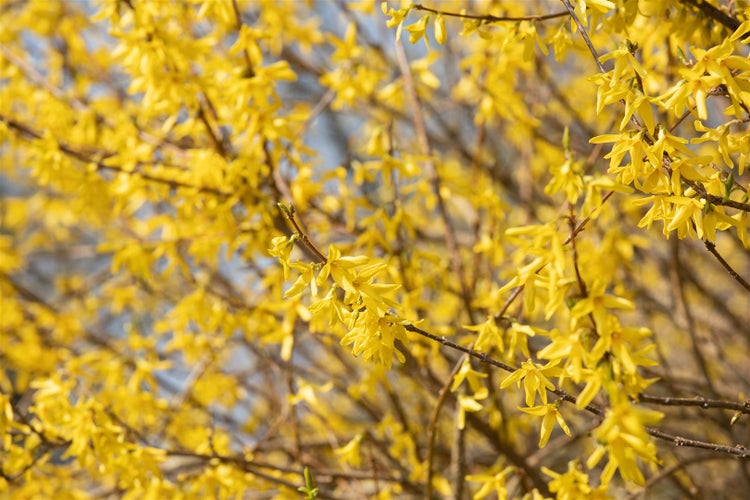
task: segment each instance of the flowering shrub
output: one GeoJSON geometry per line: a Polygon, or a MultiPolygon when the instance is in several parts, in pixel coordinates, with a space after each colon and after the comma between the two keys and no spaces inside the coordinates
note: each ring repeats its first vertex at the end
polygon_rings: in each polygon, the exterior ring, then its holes
{"type": "Polygon", "coordinates": [[[2,296],[0,358],[0,495],[8,497],[241,498],[625,498],[632,494],[701,497],[748,489],[750,389],[749,279],[750,9],[745,1],[564,0],[560,2],[314,2],[263,0],[112,0],[89,2],[30,0],[0,4],[0,292],[2,296]]]}

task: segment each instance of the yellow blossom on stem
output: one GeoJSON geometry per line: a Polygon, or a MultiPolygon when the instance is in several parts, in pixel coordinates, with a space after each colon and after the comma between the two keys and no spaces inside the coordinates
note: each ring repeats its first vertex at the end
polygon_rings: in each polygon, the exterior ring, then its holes
{"type": "Polygon", "coordinates": [[[530,407],[534,405],[537,392],[543,404],[547,404],[547,391],[555,388],[554,384],[548,379],[548,375],[553,376],[559,374],[560,369],[555,367],[559,361],[550,362],[543,366],[529,360],[522,363],[520,368],[506,377],[500,384],[501,390],[516,382],[519,387],[523,383],[525,394],[525,399],[526,405],[530,407]]]}
{"type": "Polygon", "coordinates": [[[559,402],[530,407],[519,407],[520,410],[526,413],[537,416],[542,418],[539,443],[538,446],[541,448],[547,445],[556,421],[565,434],[569,436],[571,435],[570,429],[565,421],[559,411],[559,402]]]}

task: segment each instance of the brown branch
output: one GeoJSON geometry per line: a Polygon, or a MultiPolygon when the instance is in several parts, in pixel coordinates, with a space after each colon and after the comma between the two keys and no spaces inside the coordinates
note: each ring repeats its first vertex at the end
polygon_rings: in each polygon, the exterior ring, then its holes
{"type": "Polygon", "coordinates": [[[669,274],[673,284],[672,288],[673,294],[673,305],[675,309],[675,323],[679,325],[682,321],[678,318],[684,318],[684,324],[682,325],[689,335],[695,360],[699,366],[710,392],[715,395],[716,391],[713,385],[709,369],[709,364],[700,346],[700,342],[696,328],[696,323],[691,310],[685,293],[683,267],[679,253],[680,245],[676,239],[671,242],[671,258],[669,264],[669,274]]]}
{"type": "MultiPolygon", "coordinates": [[[[584,28],[577,16],[569,0],[561,0],[568,10],[571,17],[575,23],[591,53],[594,57],[597,66],[602,73],[607,73],[600,60],[597,52],[593,45],[587,32],[584,28]]],[[[644,130],[635,113],[631,117],[630,122],[634,125],[636,129],[643,132],[644,141],[653,146],[653,140],[649,134],[648,130],[644,130]]],[[[627,105],[624,98],[618,101],[624,106],[627,105]]],[[[640,75],[636,75],[637,79],[640,79],[640,75]]]]}
{"type": "Polygon", "coordinates": [[[506,301],[503,306],[498,313],[493,316],[495,320],[501,319],[505,314],[510,306],[517,298],[521,294],[524,289],[525,285],[521,285],[516,287],[506,301]]]}
{"type": "MultiPolygon", "coordinates": [[[[296,488],[291,482],[282,480],[259,471],[265,470],[288,474],[299,473],[299,469],[255,460],[249,460],[239,455],[228,455],[213,453],[208,454],[179,449],[165,449],[167,456],[190,458],[206,463],[217,461],[232,465],[275,483],[296,488]]],[[[311,468],[317,483],[333,483],[336,479],[351,480],[379,480],[392,483],[398,483],[404,486],[409,485],[402,477],[385,475],[381,472],[376,474],[364,471],[342,471],[311,468]]],[[[319,494],[318,498],[334,498],[327,494],[325,495],[319,494]]],[[[373,437],[368,432],[368,437],[373,437]]]]}
{"type": "Polygon", "coordinates": [[[474,322],[472,315],[471,294],[466,279],[463,263],[461,259],[455,231],[448,214],[446,202],[441,192],[441,180],[435,162],[432,158],[432,153],[427,133],[422,109],[403,45],[397,40],[396,45],[396,53],[398,62],[403,78],[407,98],[412,114],[415,131],[421,152],[426,158],[427,175],[434,195],[437,201],[438,212],[445,227],[445,242],[450,258],[451,266],[457,277],[461,291],[461,297],[469,319],[474,322]]]}
{"type": "Polygon", "coordinates": [[[701,397],[690,398],[676,397],[664,397],[642,394],[637,397],[639,402],[667,406],[696,407],[703,409],[726,409],[750,415],[750,400],[746,400],[744,403],[740,403],[729,401],[709,399],[701,397]]]}
{"type": "Polygon", "coordinates": [[[703,240],[704,244],[706,248],[718,261],[725,269],[736,281],[748,291],[750,292],[750,284],[737,273],[731,266],[719,253],[716,249],[715,243],[707,240],[703,240]]]}
{"type": "MultiPolygon", "coordinates": [[[[49,82],[36,70],[12,52],[5,46],[0,44],[0,52],[15,66],[33,83],[42,88],[56,99],[71,106],[76,111],[85,111],[93,113],[97,121],[100,121],[111,128],[115,128],[115,124],[108,117],[93,110],[86,101],[85,98],[71,97],[62,89],[53,85],[49,82]]],[[[172,143],[168,140],[154,135],[140,128],[136,128],[139,137],[150,144],[159,146],[168,149],[175,154],[181,155],[185,152],[179,147],[172,143]]]]}
{"type": "MultiPolygon", "coordinates": [[[[750,452],[746,447],[739,445],[733,447],[719,444],[701,441],[670,434],[654,428],[646,428],[647,432],[653,437],[673,443],[675,446],[705,449],[732,455],[745,459],[750,458],[750,452]]],[[[485,354],[455,343],[445,337],[432,334],[416,326],[410,324],[404,326],[405,329],[440,343],[445,346],[464,353],[479,360],[484,363],[494,366],[511,373],[517,370],[513,367],[494,359],[485,354]]],[[[558,396],[564,401],[575,404],[578,398],[557,387],[548,391],[558,396]]],[[[605,410],[593,404],[589,404],[583,409],[601,418],[605,416],[605,410]]]]}
{"type": "MultiPolygon", "coordinates": [[[[255,70],[247,48],[243,49],[243,56],[245,61],[246,69],[246,73],[245,73],[248,78],[251,78],[255,76],[255,70]]],[[[233,10],[235,17],[236,25],[238,32],[242,29],[243,23],[240,9],[237,0],[232,0],[232,4],[233,10]]]]}
{"type": "Polygon", "coordinates": [[[278,207],[283,214],[286,220],[288,220],[292,226],[296,235],[306,248],[312,252],[316,259],[323,263],[327,263],[327,259],[325,256],[309,238],[296,220],[294,207],[292,205],[288,205],[281,203],[277,203],[278,207]]]}
{"type": "Polygon", "coordinates": [[[0,45],[0,53],[13,65],[25,76],[33,83],[47,91],[51,95],[58,100],[64,102],[70,102],[71,107],[76,111],[82,111],[87,109],[87,105],[82,101],[76,97],[68,98],[64,91],[48,82],[37,70],[25,62],[22,58],[17,56],[4,45],[0,45]]]}
{"type": "Polygon", "coordinates": [[[729,199],[724,199],[723,197],[715,195],[705,194],[706,201],[713,205],[730,207],[738,210],[746,212],[750,212],[750,204],[744,203],[729,199]]]}
{"type": "Polygon", "coordinates": [[[574,9],[571,4],[569,0],[561,0],[565,6],[569,14],[572,18],[583,38],[589,50],[592,54],[599,69],[603,73],[607,73],[603,66],[599,58],[598,54],[591,41],[586,31],[575,13],[574,9]]]}
{"type": "MultiPolygon", "coordinates": [[[[684,181],[710,202],[719,205],[728,206],[739,210],[750,211],[750,205],[730,200],[725,200],[721,197],[707,194],[704,187],[698,183],[687,180],[684,181]]],[[[741,277],[723,258],[716,250],[714,243],[704,240],[704,243],[707,249],[721,264],[737,282],[741,284],[744,288],[750,291],[750,284],[741,277]]],[[[599,60],[598,56],[586,32],[577,17],[569,0],[561,0],[566,7],[581,33],[597,63],[601,72],[605,71],[599,60]]],[[[643,132],[644,141],[652,146],[653,141],[648,132],[642,128],[634,113],[631,120],[637,128],[643,132]]],[[[671,165],[672,159],[665,151],[663,166],[671,174],[671,165]]],[[[701,5],[709,5],[705,2],[700,0],[684,0],[689,2],[693,5],[700,8],[701,5]]],[[[722,13],[712,6],[709,11],[722,13]]],[[[714,13],[712,16],[718,15],[714,13]]]]}
{"type": "MultiPolygon", "coordinates": [[[[707,200],[711,204],[730,207],[741,211],[750,212],[750,204],[729,200],[719,196],[708,194],[703,186],[696,182],[685,180],[686,183],[692,187],[707,200]]],[[[561,0],[566,7],[582,35],[599,68],[602,73],[607,73],[600,61],[597,52],[592,43],[588,35],[577,16],[569,0],[561,0]]],[[[702,9],[705,7],[712,12],[717,12],[729,19],[733,19],[737,24],[733,29],[739,28],[739,21],[728,16],[719,10],[702,0],[681,0],[702,9]]],[[[634,113],[630,120],[638,130],[642,130],[644,134],[644,141],[650,145],[653,145],[653,140],[650,136],[647,130],[643,130],[643,126],[639,122],[634,113]]],[[[672,126],[672,130],[687,116],[687,112],[672,126]]],[[[665,151],[664,155],[667,163],[671,163],[671,159],[665,151]]],[[[710,95],[723,95],[716,90],[710,95]]],[[[625,105],[624,98],[619,101],[625,105]]]]}
{"type": "Polygon", "coordinates": [[[745,459],[750,459],[750,452],[745,446],[739,445],[734,446],[734,447],[696,440],[670,434],[654,428],[646,428],[648,433],[652,436],[662,440],[670,442],[679,447],[689,447],[709,450],[729,454],[745,459]]]}
{"type": "MultiPolygon", "coordinates": [[[[579,289],[581,298],[588,298],[588,290],[585,282],[580,272],[579,259],[576,242],[576,224],[573,204],[569,202],[569,212],[568,221],[570,229],[570,234],[565,242],[570,241],[571,246],[574,271],[579,289]]],[[[598,330],[596,319],[593,312],[589,312],[588,317],[591,323],[593,333],[597,338],[601,335],[598,330]]]]}
{"type": "MultiPolygon", "coordinates": [[[[648,490],[658,482],[673,475],[678,471],[684,469],[691,464],[713,460],[725,460],[731,458],[726,456],[705,455],[693,457],[679,462],[659,471],[659,473],[649,478],[644,486],[642,490],[630,494],[627,498],[627,500],[633,500],[646,496],[648,490]]],[[[686,491],[685,494],[695,498],[695,493],[686,491]]]]}
{"type": "MultiPolygon", "coordinates": [[[[183,188],[195,190],[202,193],[210,194],[226,198],[230,197],[231,193],[223,191],[219,189],[195,185],[171,179],[161,177],[138,170],[129,171],[117,166],[104,164],[102,160],[74,148],[56,139],[56,143],[59,149],[68,156],[84,163],[96,165],[97,171],[108,170],[140,177],[145,180],[166,185],[173,189],[183,188]]],[[[0,122],[4,122],[10,128],[18,132],[20,137],[29,141],[42,139],[42,134],[19,122],[0,113],[0,122]]],[[[114,155],[114,153],[103,151],[99,151],[97,155],[100,158],[106,158],[114,155]]]]}
{"type": "MultiPolygon", "coordinates": [[[[520,285],[514,289],[512,293],[506,301],[500,311],[494,315],[494,319],[500,319],[505,313],[515,299],[520,295],[524,288],[524,285],[520,285]]],[[[582,220],[572,231],[563,243],[563,246],[570,244],[573,238],[575,238],[585,227],[591,220],[591,214],[582,220]]],[[[613,189],[604,195],[601,202],[600,207],[614,194],[613,189]]],[[[537,272],[538,272],[542,269],[540,268],[537,272]]]]}
{"type": "Polygon", "coordinates": [[[290,351],[289,360],[285,363],[284,370],[284,376],[286,387],[288,394],[288,405],[289,417],[292,430],[292,439],[296,456],[299,461],[304,463],[302,440],[300,430],[300,423],[297,410],[297,405],[292,403],[293,399],[298,395],[294,381],[294,376],[293,353],[290,351]]]}
{"type": "MultiPolygon", "coordinates": [[[[573,204],[569,202],[569,212],[568,221],[570,229],[570,234],[566,240],[567,242],[569,240],[571,245],[574,270],[580,293],[584,297],[588,297],[588,292],[586,284],[581,274],[580,269],[575,234],[576,224],[573,204]]],[[[590,314],[591,318],[593,322],[593,314],[590,314]]]]}
{"type": "MultiPolygon", "coordinates": [[[[750,291],[750,284],[738,274],[724,258],[720,254],[716,249],[715,243],[708,240],[702,240],[706,248],[718,261],[737,282],[747,290],[750,291]]],[[[682,179],[686,184],[695,190],[697,194],[710,202],[715,201],[719,204],[724,204],[728,206],[735,204],[742,209],[746,207],[750,209],[749,205],[729,200],[724,200],[721,197],[707,194],[703,185],[698,182],[687,179],[682,179]]],[[[671,166],[672,158],[664,151],[662,165],[667,174],[671,176],[672,172],[671,166]]]]}
{"type": "Polygon", "coordinates": [[[468,354],[464,354],[454,366],[445,383],[438,394],[438,398],[435,404],[427,430],[428,443],[427,456],[427,479],[425,487],[424,500],[431,500],[432,496],[432,478],[433,474],[435,439],[437,435],[437,425],[440,412],[450,391],[449,390],[455,377],[463,363],[468,358],[468,354]]]}
{"type": "MultiPolygon", "coordinates": [[[[454,441],[451,452],[451,472],[453,483],[453,492],[456,498],[460,499],[465,497],[467,468],[466,457],[466,436],[467,432],[466,428],[454,425],[454,441]]],[[[454,408],[454,418],[458,419],[462,409],[459,401],[455,401],[454,408]]]]}
{"type": "MultiPolygon", "coordinates": [[[[589,223],[591,219],[591,214],[582,220],[563,243],[563,245],[567,245],[571,242],[572,238],[576,237],[585,227],[589,223]]],[[[614,194],[614,190],[611,190],[602,197],[601,206],[614,194]]]]}
{"type": "Polygon", "coordinates": [[[705,15],[713,20],[718,22],[727,28],[733,31],[737,30],[741,24],[739,20],[729,15],[708,2],[707,0],[679,0],[681,3],[689,5],[695,8],[705,15]]]}
{"type": "MultiPolygon", "coordinates": [[[[206,464],[216,461],[233,465],[239,468],[273,484],[282,485],[288,488],[295,489],[299,486],[287,480],[262,471],[261,469],[269,468],[270,470],[277,471],[280,469],[275,466],[268,466],[262,467],[251,461],[245,459],[240,456],[224,455],[215,453],[205,454],[194,452],[178,450],[164,450],[168,456],[183,457],[194,458],[206,464]]],[[[323,498],[331,498],[330,496],[326,496],[318,495],[323,498]]]]}
{"type": "Polygon", "coordinates": [[[520,16],[507,16],[479,15],[475,15],[439,10],[427,7],[420,4],[416,4],[411,6],[415,10],[424,11],[449,17],[455,17],[465,19],[479,20],[485,23],[524,21],[542,21],[550,19],[559,18],[568,15],[566,11],[542,15],[520,16]]]}
{"type": "MultiPolygon", "coordinates": [[[[450,348],[461,352],[477,359],[486,364],[492,365],[510,373],[515,372],[516,368],[495,359],[485,354],[463,346],[452,341],[443,336],[434,335],[422,329],[411,324],[404,325],[404,329],[413,332],[437,342],[450,348]]],[[[551,392],[566,401],[575,404],[578,399],[561,389],[555,388],[551,392]]],[[[589,412],[601,417],[604,416],[604,410],[589,403],[585,408],[589,412]]]]}
{"type": "MultiPolygon", "coordinates": [[[[20,297],[35,304],[56,315],[61,313],[61,307],[50,303],[22,284],[13,277],[4,273],[0,272],[0,278],[6,281],[20,297]]],[[[82,332],[85,341],[123,359],[123,363],[129,368],[134,370],[137,364],[134,358],[127,355],[120,349],[111,343],[109,339],[85,328],[82,332]]],[[[170,394],[177,394],[181,391],[172,381],[156,372],[154,376],[160,388],[170,394]]],[[[72,346],[49,342],[54,349],[64,349],[68,351],[74,356],[80,356],[82,351],[85,347],[78,349],[72,346]]],[[[220,415],[219,417],[223,422],[239,428],[242,424],[230,415],[220,415]]],[[[201,410],[209,410],[206,406],[196,399],[194,395],[189,395],[187,399],[190,404],[201,410]]],[[[36,322],[36,318],[32,317],[28,321],[32,323],[36,322]]],[[[159,354],[158,359],[162,361],[163,357],[159,354]]],[[[49,441],[56,445],[58,442],[49,441]]]]}
{"type": "MultiPolygon", "coordinates": [[[[213,147],[220,156],[226,158],[227,154],[222,138],[219,138],[211,123],[209,122],[207,114],[204,109],[204,105],[200,104],[198,110],[198,117],[205,127],[209,137],[209,139],[213,147]]],[[[204,96],[207,100],[207,96],[204,96]]]]}

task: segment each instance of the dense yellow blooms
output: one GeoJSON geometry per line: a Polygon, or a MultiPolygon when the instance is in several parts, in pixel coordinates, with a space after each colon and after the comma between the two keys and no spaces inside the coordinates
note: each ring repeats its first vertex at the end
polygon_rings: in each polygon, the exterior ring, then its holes
{"type": "Polygon", "coordinates": [[[260,0],[30,0],[0,2],[0,497],[5,498],[427,498],[622,498],[632,494],[714,496],[733,481],[750,488],[738,462],[748,458],[740,423],[749,415],[748,356],[750,181],[750,9],[747,2],[626,0],[426,2],[331,2],[260,0]],[[712,460],[695,459],[698,448],[712,460]]]}

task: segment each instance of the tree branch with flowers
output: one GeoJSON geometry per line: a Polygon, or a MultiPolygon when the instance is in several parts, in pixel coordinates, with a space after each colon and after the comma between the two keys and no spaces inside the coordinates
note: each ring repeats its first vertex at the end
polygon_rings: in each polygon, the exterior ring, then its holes
{"type": "Polygon", "coordinates": [[[172,2],[75,2],[33,0],[1,6],[0,65],[0,431],[0,495],[16,497],[86,496],[357,498],[628,498],[633,495],[706,497],[750,488],[748,330],[750,290],[748,170],[750,109],[750,11],[743,2],[563,0],[556,6],[543,2],[475,2],[464,5],[371,1],[326,3],[218,1],[172,2]]]}

